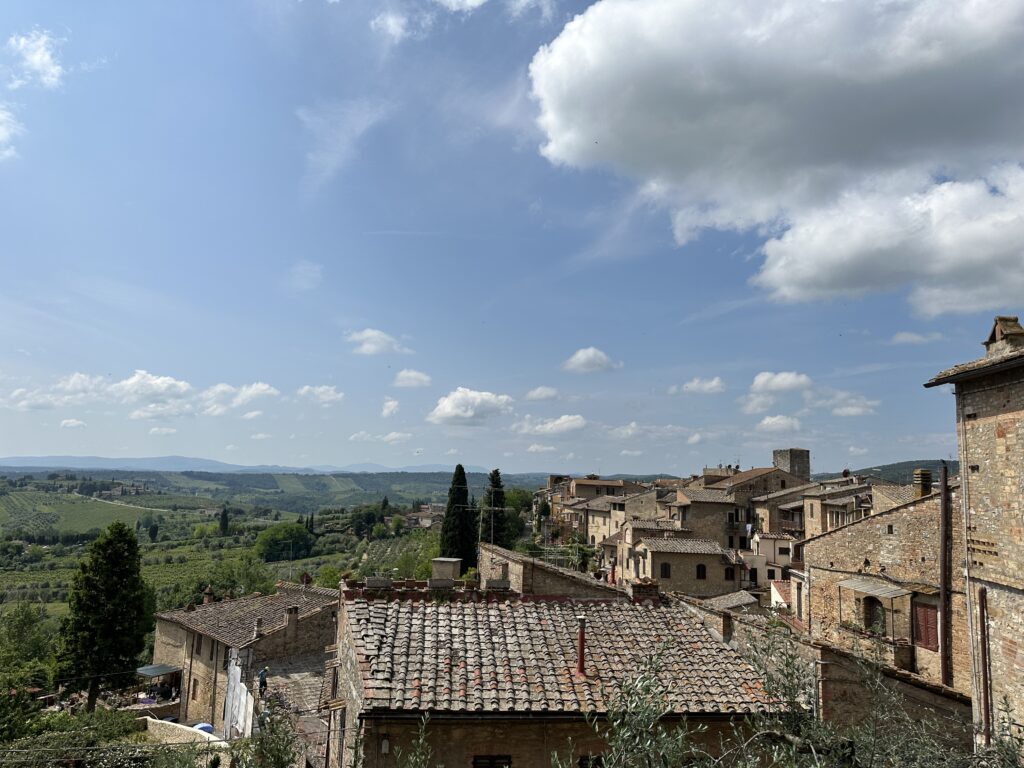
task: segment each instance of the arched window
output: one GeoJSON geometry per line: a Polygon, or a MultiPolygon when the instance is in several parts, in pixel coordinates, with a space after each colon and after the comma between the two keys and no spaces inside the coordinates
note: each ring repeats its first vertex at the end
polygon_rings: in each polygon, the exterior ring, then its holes
{"type": "Polygon", "coordinates": [[[879,599],[872,596],[864,597],[863,603],[864,627],[869,630],[884,635],[886,632],[886,612],[885,608],[879,599]]]}
{"type": "Polygon", "coordinates": [[[660,579],[671,579],[671,567],[670,563],[666,562],[662,562],[660,565],[660,579]]]}
{"type": "Polygon", "coordinates": [[[593,545],[596,543],[596,540],[594,535],[591,535],[590,538],[590,544],[593,545]]]}
{"type": "Polygon", "coordinates": [[[696,578],[699,580],[706,580],[706,566],[703,564],[698,564],[696,567],[696,578]]]}

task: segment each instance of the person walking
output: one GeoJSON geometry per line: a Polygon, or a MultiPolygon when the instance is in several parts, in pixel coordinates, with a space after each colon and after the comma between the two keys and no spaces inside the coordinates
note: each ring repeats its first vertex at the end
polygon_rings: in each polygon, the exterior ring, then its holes
{"type": "Polygon", "coordinates": [[[264,698],[267,686],[267,675],[270,667],[265,666],[259,673],[259,695],[261,699],[264,698]]]}

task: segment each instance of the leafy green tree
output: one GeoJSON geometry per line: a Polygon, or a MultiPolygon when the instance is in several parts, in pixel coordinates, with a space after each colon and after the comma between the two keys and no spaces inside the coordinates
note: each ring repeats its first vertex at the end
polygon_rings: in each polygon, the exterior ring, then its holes
{"type": "Polygon", "coordinates": [[[533,503],[533,492],[522,488],[509,488],[505,490],[505,504],[507,508],[511,508],[522,514],[526,515],[531,511],[533,503]]]}
{"type": "Polygon", "coordinates": [[[291,560],[303,558],[309,555],[315,540],[313,536],[306,530],[304,526],[296,523],[282,523],[263,530],[257,537],[254,546],[257,555],[265,561],[273,561],[287,559],[291,560]]]}
{"type": "Polygon", "coordinates": [[[391,534],[396,537],[401,535],[403,533],[405,526],[405,519],[397,515],[392,519],[391,528],[391,534]]]}
{"type": "Polygon", "coordinates": [[[221,510],[219,518],[219,532],[222,537],[228,535],[230,522],[228,510],[225,505],[221,510]]]}
{"type": "Polygon", "coordinates": [[[476,566],[476,552],[477,530],[475,510],[470,504],[468,483],[463,465],[458,464],[455,468],[449,490],[445,514],[441,532],[441,557],[462,558],[462,569],[476,566]]]}
{"type": "Polygon", "coordinates": [[[125,682],[124,671],[135,667],[137,658],[145,646],[145,636],[152,628],[155,597],[142,578],[138,542],[132,531],[124,523],[114,522],[90,545],[72,580],[68,613],[61,627],[61,671],[68,677],[85,677],[88,681],[87,711],[94,711],[101,684],[125,682]]]}
{"type": "Polygon", "coordinates": [[[388,514],[389,508],[390,506],[389,501],[386,495],[383,498],[380,506],[381,514],[384,515],[388,514]]]}
{"type": "MultiPolygon", "coordinates": [[[[8,687],[16,688],[19,680],[28,684],[42,687],[50,685],[54,676],[56,647],[54,642],[57,632],[56,621],[49,617],[45,607],[27,602],[18,602],[5,606],[0,606],[0,669],[16,678],[8,687]]],[[[0,684],[0,691],[4,690],[4,686],[0,684]]]]}
{"type": "Polygon", "coordinates": [[[376,523],[371,532],[371,539],[380,539],[387,538],[388,534],[388,527],[383,523],[376,523]]]}
{"type": "Polygon", "coordinates": [[[158,524],[154,522],[149,526],[148,531],[148,536],[151,542],[152,543],[156,543],[159,531],[159,528],[158,524]]]}
{"type": "Polygon", "coordinates": [[[341,572],[338,567],[331,565],[324,565],[319,568],[315,578],[315,582],[317,586],[329,588],[333,589],[338,587],[341,577],[341,572]]]}
{"type": "Polygon", "coordinates": [[[301,753],[298,739],[292,722],[284,707],[271,700],[259,716],[259,726],[252,738],[233,742],[231,750],[231,765],[235,768],[292,768],[301,753]]]}

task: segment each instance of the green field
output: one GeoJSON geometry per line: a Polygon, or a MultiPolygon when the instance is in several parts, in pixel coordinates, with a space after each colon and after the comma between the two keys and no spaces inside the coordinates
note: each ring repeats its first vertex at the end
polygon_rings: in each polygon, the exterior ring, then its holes
{"type": "Polygon", "coordinates": [[[57,494],[38,491],[15,491],[0,496],[0,528],[7,530],[19,529],[30,532],[37,532],[49,529],[73,532],[84,532],[94,528],[102,528],[117,520],[133,525],[141,512],[137,508],[117,505],[66,493],[57,494]]]}

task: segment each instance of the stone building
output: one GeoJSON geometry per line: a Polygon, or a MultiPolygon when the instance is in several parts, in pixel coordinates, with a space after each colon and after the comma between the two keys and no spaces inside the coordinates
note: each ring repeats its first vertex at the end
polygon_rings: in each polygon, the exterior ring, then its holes
{"type": "Polygon", "coordinates": [[[697,597],[717,596],[737,591],[745,584],[743,564],[735,551],[725,550],[715,541],[693,538],[674,538],[644,537],[635,546],[636,579],[654,579],[664,591],[681,593],[697,597]]]}
{"type": "Polygon", "coordinates": [[[694,536],[715,541],[722,547],[744,549],[748,546],[749,537],[753,530],[753,517],[744,500],[740,499],[725,489],[709,487],[688,487],[677,492],[675,502],[669,505],[671,518],[692,532],[694,536]]]}
{"type": "Polygon", "coordinates": [[[754,511],[755,530],[768,533],[786,533],[798,538],[803,538],[804,527],[803,512],[803,494],[821,488],[819,483],[805,483],[793,487],[754,497],[750,500],[754,511]]]}
{"type": "Polygon", "coordinates": [[[381,587],[372,591],[359,583],[343,585],[335,658],[323,707],[330,713],[327,765],[335,768],[357,764],[370,768],[394,767],[399,749],[407,755],[424,714],[429,713],[426,736],[438,761],[454,768],[548,768],[556,751],[575,765],[595,765],[605,746],[585,719],[585,714],[603,715],[627,675],[634,675],[657,648],[664,648],[658,675],[667,688],[667,722],[707,728],[694,737],[714,750],[736,721],[764,707],[766,700],[753,669],[737,653],[713,637],[687,606],[637,585],[632,602],[534,598],[511,599],[451,590],[424,590],[420,595],[381,587]]]}
{"type": "Polygon", "coordinates": [[[974,717],[983,739],[991,738],[1004,699],[1010,704],[1010,716],[1019,729],[1024,717],[1024,645],[1024,549],[1024,353],[1024,330],[1016,317],[996,317],[981,358],[944,370],[924,385],[928,387],[953,384],[956,398],[955,409],[963,494],[962,513],[967,534],[966,549],[967,590],[971,620],[970,643],[974,665],[974,717]]]}
{"type": "Polygon", "coordinates": [[[497,585],[519,595],[569,596],[579,598],[602,598],[606,599],[625,598],[624,591],[599,580],[588,574],[557,566],[515,551],[505,549],[492,544],[482,543],[479,550],[478,568],[482,588],[487,589],[497,585]]]}
{"type": "Polygon", "coordinates": [[[877,654],[888,665],[915,674],[925,681],[969,695],[971,691],[965,584],[961,570],[952,566],[963,561],[965,550],[963,519],[959,509],[959,490],[955,485],[949,489],[938,488],[925,497],[843,525],[803,541],[803,570],[791,572],[790,607],[797,619],[805,625],[812,639],[822,640],[840,648],[870,656],[877,654]]]}
{"type": "Polygon", "coordinates": [[[238,680],[250,696],[255,692],[254,681],[260,669],[269,665],[271,676],[297,665],[318,672],[317,681],[323,676],[325,647],[333,642],[338,602],[338,591],[281,582],[273,595],[252,595],[240,598],[215,601],[209,589],[204,604],[156,614],[153,663],[181,667],[183,685],[179,721],[185,723],[210,722],[218,733],[224,733],[225,704],[229,696],[230,666],[237,665],[238,680]]]}

